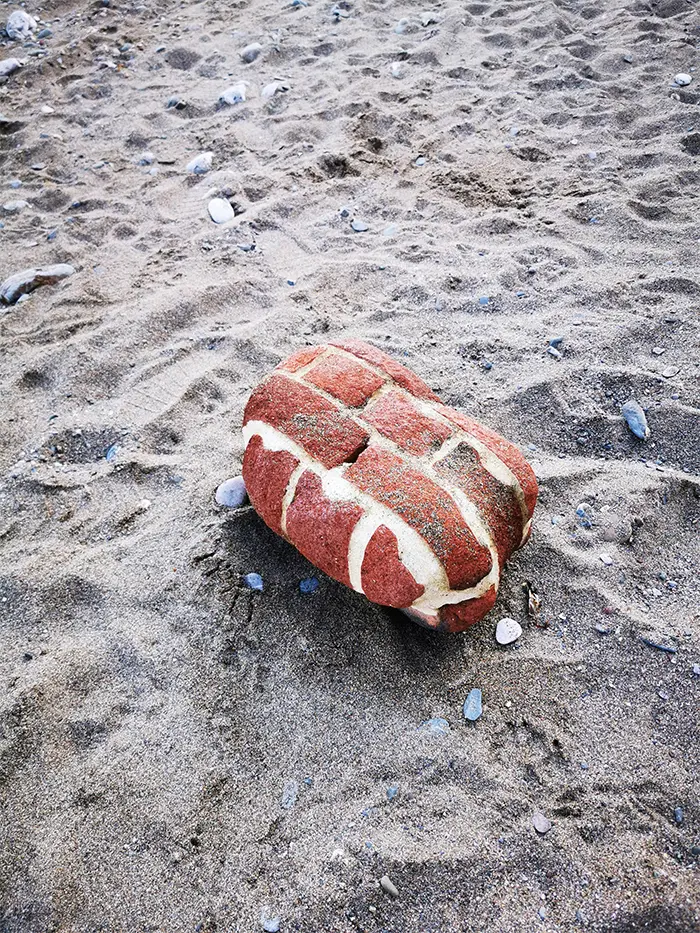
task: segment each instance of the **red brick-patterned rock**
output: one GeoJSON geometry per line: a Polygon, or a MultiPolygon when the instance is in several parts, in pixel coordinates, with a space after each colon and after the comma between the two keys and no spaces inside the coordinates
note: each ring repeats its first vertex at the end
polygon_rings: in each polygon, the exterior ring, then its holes
{"type": "Polygon", "coordinates": [[[440,405],[436,408],[447,418],[480,441],[506,464],[518,481],[522,489],[526,506],[531,518],[534,511],[538,493],[537,481],[532,469],[518,449],[495,432],[485,427],[471,418],[444,405],[440,405]]]}
{"type": "Polygon", "coordinates": [[[353,361],[345,356],[338,354],[322,359],[307,375],[306,380],[327,392],[350,407],[361,407],[387,380],[379,376],[369,368],[353,361]]]}
{"type": "Polygon", "coordinates": [[[522,509],[514,489],[501,483],[483,467],[478,453],[464,441],[460,444],[443,459],[435,463],[433,467],[438,474],[444,476],[464,492],[469,500],[476,504],[481,515],[491,532],[501,566],[520,544],[523,532],[522,509]]]}
{"type": "Polygon", "coordinates": [[[313,457],[329,469],[355,457],[358,451],[363,449],[368,439],[368,434],[357,422],[314,390],[280,374],[273,376],[254,390],[246,406],[244,414],[244,425],[251,421],[261,421],[274,427],[303,447],[313,457]]]}
{"type": "Polygon", "coordinates": [[[366,547],[361,569],[362,588],[367,598],[380,604],[400,608],[408,607],[425,592],[425,588],[417,582],[401,561],[396,537],[391,530],[380,524],[366,547]]]}
{"type": "Polygon", "coordinates": [[[376,348],[355,341],[340,345],[306,348],[285,362],[252,395],[246,408],[244,433],[247,443],[243,471],[251,501],[265,521],[324,571],[379,603],[403,609],[420,623],[442,631],[462,631],[481,618],[494,606],[501,566],[527,536],[537,494],[535,475],[516,447],[467,416],[446,407],[419,378],[376,348]],[[436,451],[451,437],[446,453],[436,451]]]}
{"type": "Polygon", "coordinates": [[[255,509],[269,527],[279,535],[283,534],[281,522],[283,500],[291,476],[299,463],[298,459],[286,451],[269,451],[264,448],[262,439],[258,436],[253,436],[246,448],[242,473],[249,497],[255,509]]]}
{"type": "Polygon", "coordinates": [[[429,452],[434,452],[453,434],[448,426],[437,420],[421,413],[413,402],[403,394],[395,391],[385,393],[369,406],[363,415],[364,420],[370,423],[384,436],[395,442],[402,449],[415,456],[421,456],[429,452]]]}
{"type": "Polygon", "coordinates": [[[398,385],[417,397],[440,402],[439,397],[416,375],[383,352],[361,341],[350,340],[331,344],[348,352],[384,371],[398,385]]]}
{"type": "Polygon", "coordinates": [[[305,471],[299,479],[293,501],[286,512],[287,537],[304,556],[327,574],[349,586],[351,585],[348,567],[349,542],[353,529],[363,514],[362,508],[352,503],[333,501],[323,494],[321,479],[312,471],[305,471]]]}
{"type": "Polygon", "coordinates": [[[421,536],[445,567],[450,587],[457,590],[473,587],[491,571],[492,561],[489,550],[479,543],[459,511],[453,499],[439,486],[424,474],[412,468],[398,456],[371,444],[346,471],[345,478],[398,515],[421,536]]]}

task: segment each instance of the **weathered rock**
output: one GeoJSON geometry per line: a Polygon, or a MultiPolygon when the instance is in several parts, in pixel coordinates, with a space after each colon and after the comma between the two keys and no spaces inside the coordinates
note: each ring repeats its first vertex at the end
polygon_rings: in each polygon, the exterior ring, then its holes
{"type": "Polygon", "coordinates": [[[423,625],[445,631],[461,631],[483,617],[495,603],[500,569],[513,551],[527,541],[538,487],[532,470],[517,449],[495,433],[446,405],[416,376],[381,351],[358,341],[306,348],[282,363],[253,393],[246,406],[243,433],[247,445],[242,471],[252,504],[263,520],[324,572],[380,604],[400,608],[423,625]]]}
{"type": "Polygon", "coordinates": [[[6,24],[6,32],[9,38],[15,40],[27,40],[37,27],[37,23],[34,18],[23,10],[17,10],[10,14],[6,24]]]}
{"type": "Polygon", "coordinates": [[[55,284],[62,279],[74,274],[75,270],[70,264],[57,264],[37,269],[26,269],[7,278],[0,286],[0,301],[9,305],[15,303],[23,294],[27,294],[42,286],[55,284]]]}
{"type": "Polygon", "coordinates": [[[242,476],[237,476],[227,480],[220,484],[215,493],[215,499],[216,503],[227,508],[238,508],[245,502],[247,495],[245,484],[242,476]]]}

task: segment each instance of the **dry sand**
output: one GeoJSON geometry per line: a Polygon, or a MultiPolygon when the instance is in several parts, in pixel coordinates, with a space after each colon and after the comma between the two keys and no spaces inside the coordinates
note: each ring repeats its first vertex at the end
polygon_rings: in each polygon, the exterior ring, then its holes
{"type": "Polygon", "coordinates": [[[281,0],[196,3],[60,0],[42,7],[30,0],[28,10],[53,28],[43,57],[7,40],[0,56],[27,61],[0,89],[1,201],[28,200],[20,213],[1,212],[0,279],[29,266],[70,261],[77,273],[0,315],[1,438],[0,929],[5,933],[124,931],[256,931],[264,911],[287,931],[571,931],[688,933],[698,929],[700,806],[698,787],[699,592],[698,221],[700,75],[694,76],[698,8],[685,0],[505,0],[426,6],[355,0],[334,17],[330,0],[295,9],[281,0]],[[228,513],[213,504],[215,486],[240,470],[242,406],[257,380],[294,348],[341,336],[367,339],[415,369],[444,398],[520,444],[542,480],[533,538],[508,566],[495,612],[466,636],[435,636],[324,577],[311,597],[298,592],[312,568],[247,509],[228,513]],[[620,405],[632,396],[647,408],[652,438],[638,442],[620,419],[620,405]],[[222,229],[206,214],[209,196],[223,192],[236,202],[238,217],[222,229]],[[493,627],[506,614],[526,628],[517,646],[497,648],[493,627]],[[484,714],[475,725],[462,720],[461,703],[475,685],[483,690],[484,714]],[[542,598],[542,629],[526,618],[522,588],[529,579],[542,598]],[[217,96],[240,79],[249,82],[246,103],[216,110],[217,96]],[[184,166],[201,151],[214,152],[209,174],[188,177],[184,166]],[[448,735],[420,731],[430,716],[449,720],[448,735]],[[249,570],[263,574],[262,595],[240,585],[249,570]],[[256,40],[264,51],[248,66],[238,52],[256,40]],[[260,90],[276,78],[290,89],[264,100],[260,90]],[[544,837],[532,828],[535,810],[554,823],[544,837]],[[396,900],[379,888],[386,873],[400,892],[396,900]],[[548,340],[560,336],[562,360],[547,354],[548,340]],[[575,508],[586,502],[593,527],[583,527],[575,508]],[[689,87],[672,88],[677,72],[694,74],[689,87]],[[299,786],[293,806],[282,807],[284,788],[299,786]],[[156,157],[152,167],[135,164],[144,149],[156,157]],[[173,94],[187,101],[183,110],[165,108],[173,94]],[[640,637],[677,649],[674,655],[649,646],[640,637]]]}

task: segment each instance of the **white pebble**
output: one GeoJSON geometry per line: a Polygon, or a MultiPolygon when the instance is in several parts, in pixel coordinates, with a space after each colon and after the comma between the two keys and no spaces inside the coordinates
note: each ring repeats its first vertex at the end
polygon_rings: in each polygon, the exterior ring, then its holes
{"type": "Polygon", "coordinates": [[[6,31],[9,38],[15,40],[29,38],[30,34],[36,30],[37,26],[37,22],[33,17],[22,10],[17,10],[10,14],[6,24],[6,31]]]}
{"type": "Polygon", "coordinates": [[[245,502],[247,494],[244,480],[242,476],[236,476],[225,481],[216,489],[215,499],[218,504],[230,508],[238,508],[245,502]]]}
{"type": "Polygon", "coordinates": [[[509,617],[505,617],[498,622],[496,629],[495,635],[497,643],[501,645],[507,645],[517,640],[522,634],[522,627],[517,621],[509,617]]]}
{"type": "Polygon", "coordinates": [[[8,76],[21,67],[21,63],[18,59],[12,58],[1,60],[0,63],[0,77],[4,77],[8,76]]]}
{"type": "Polygon", "coordinates": [[[218,224],[224,224],[234,219],[235,215],[234,211],[229,201],[223,198],[214,198],[209,202],[208,207],[209,213],[213,221],[218,224]]]}
{"type": "Polygon", "coordinates": [[[692,80],[692,76],[688,74],[684,73],[678,73],[674,78],[674,83],[679,86],[686,86],[690,84],[692,80]]]}
{"type": "Polygon", "coordinates": [[[402,74],[401,62],[396,61],[391,63],[390,67],[391,75],[395,78],[401,78],[402,74]]]}
{"type": "Polygon", "coordinates": [[[267,99],[271,98],[277,93],[285,92],[289,90],[289,85],[276,81],[268,84],[262,89],[261,96],[262,98],[267,99]]]}
{"type": "Polygon", "coordinates": [[[613,564],[613,560],[611,556],[607,553],[603,553],[599,555],[599,559],[601,560],[604,565],[609,566],[613,564]]]}

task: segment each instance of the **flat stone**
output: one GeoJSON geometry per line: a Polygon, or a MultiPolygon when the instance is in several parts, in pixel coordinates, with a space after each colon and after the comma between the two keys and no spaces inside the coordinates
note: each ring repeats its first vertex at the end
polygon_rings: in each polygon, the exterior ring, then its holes
{"type": "Polygon", "coordinates": [[[463,714],[465,719],[473,722],[478,720],[482,714],[482,696],[480,688],[474,688],[469,693],[463,705],[463,714]]]}
{"type": "Polygon", "coordinates": [[[451,729],[448,721],[441,717],[435,717],[423,722],[419,727],[419,731],[426,732],[436,735],[446,735],[450,733],[451,729]]]}
{"type": "Polygon", "coordinates": [[[215,198],[209,201],[208,210],[212,220],[218,224],[224,224],[234,219],[235,215],[233,208],[228,200],[221,198],[215,198]]]}
{"type": "Polygon", "coordinates": [[[355,219],[351,223],[351,228],[356,232],[364,232],[370,229],[369,228],[368,224],[363,221],[355,219]]]}
{"type": "Polygon", "coordinates": [[[690,84],[692,80],[692,76],[686,73],[678,73],[674,78],[674,83],[679,86],[686,86],[690,84]]]}
{"type": "Polygon", "coordinates": [[[610,555],[606,553],[599,554],[599,558],[604,565],[610,566],[614,563],[613,559],[610,555]]]}
{"type": "Polygon", "coordinates": [[[538,834],[544,835],[550,831],[552,827],[551,821],[539,811],[537,811],[533,814],[532,821],[533,826],[538,834]]]}
{"type": "Polygon", "coordinates": [[[242,476],[237,476],[227,480],[220,484],[215,493],[215,501],[220,505],[229,508],[238,508],[247,500],[247,494],[245,484],[242,476]]]}
{"type": "Polygon", "coordinates": [[[285,809],[290,809],[295,805],[299,788],[298,782],[293,779],[286,781],[284,786],[281,801],[281,806],[285,809]]]}
{"type": "Polygon", "coordinates": [[[514,619],[506,617],[498,622],[496,628],[495,635],[497,643],[501,645],[507,645],[517,640],[522,634],[522,626],[514,619]]]}
{"type": "Polygon", "coordinates": [[[23,295],[27,294],[42,286],[55,284],[65,278],[74,274],[75,268],[69,264],[57,264],[47,267],[27,269],[8,277],[0,286],[0,301],[8,305],[13,304],[23,295]]]}

